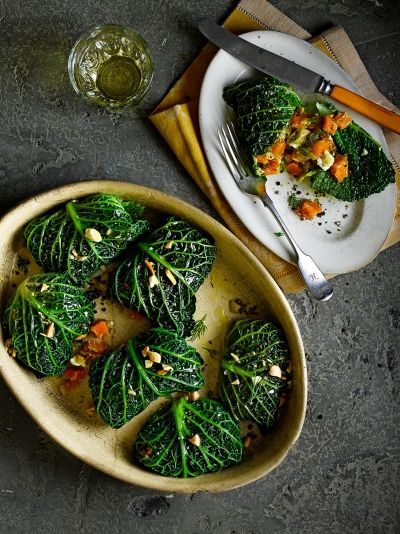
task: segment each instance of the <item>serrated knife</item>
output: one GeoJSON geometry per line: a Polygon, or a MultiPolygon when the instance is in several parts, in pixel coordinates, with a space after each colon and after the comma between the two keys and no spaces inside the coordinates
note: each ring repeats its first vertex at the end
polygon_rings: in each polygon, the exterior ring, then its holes
{"type": "Polygon", "coordinates": [[[283,57],[261,48],[237,36],[208,19],[200,19],[198,27],[205,37],[217,46],[243,62],[264,73],[275,77],[284,82],[294,86],[306,93],[318,93],[328,96],[395,132],[400,134],[400,115],[393,112],[339,85],[333,84],[322,76],[283,57]]]}

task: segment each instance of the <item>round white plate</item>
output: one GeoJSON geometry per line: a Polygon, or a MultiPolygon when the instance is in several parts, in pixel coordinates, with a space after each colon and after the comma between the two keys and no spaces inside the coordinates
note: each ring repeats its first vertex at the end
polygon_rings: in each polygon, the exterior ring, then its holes
{"type": "MultiPolygon", "coordinates": [[[[301,220],[288,206],[287,198],[290,193],[295,193],[294,186],[300,193],[301,197],[316,198],[308,184],[299,184],[285,172],[278,175],[268,176],[267,190],[295,239],[304,251],[312,256],[322,271],[326,273],[344,273],[358,269],[367,264],[377,255],[391,227],[396,205],[396,184],[391,184],[382,192],[363,200],[351,203],[325,197],[319,198],[326,215],[310,221],[301,220]]],[[[223,88],[238,81],[259,76],[257,71],[220,49],[208,67],[201,89],[199,109],[201,134],[208,161],[218,184],[224,195],[236,214],[257,239],[280,257],[293,263],[295,259],[291,248],[285,237],[279,236],[280,228],[262,203],[242,193],[236,185],[223,158],[217,135],[218,128],[233,117],[233,113],[222,97],[223,88]]],[[[300,39],[282,33],[270,31],[258,31],[242,34],[243,38],[259,46],[289,59],[322,75],[334,83],[359,93],[354,83],[340,67],[311,44],[300,39]]],[[[333,101],[340,110],[348,111],[354,120],[368,132],[381,144],[384,151],[389,156],[388,149],[380,127],[365,117],[333,101]]]]}

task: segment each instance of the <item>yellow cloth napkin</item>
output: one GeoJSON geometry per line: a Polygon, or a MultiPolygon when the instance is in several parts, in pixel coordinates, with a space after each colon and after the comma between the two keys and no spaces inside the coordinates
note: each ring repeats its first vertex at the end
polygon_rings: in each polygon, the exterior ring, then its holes
{"type": "MultiPolygon", "coordinates": [[[[247,229],[236,216],[224,198],[208,166],[202,145],[199,128],[198,105],[199,94],[204,74],[211,60],[218,50],[213,44],[207,44],[149,117],[189,173],[231,230],[249,248],[268,270],[284,291],[293,292],[304,289],[304,283],[296,267],[277,256],[258,241],[247,229]]],[[[364,96],[393,110],[398,111],[376,88],[349,38],[342,28],[335,27],[314,38],[307,32],[265,0],[242,0],[225,21],[224,26],[234,33],[241,33],[257,30],[272,30],[284,32],[305,39],[311,39],[311,42],[342,67],[353,79],[364,96]]],[[[396,215],[389,234],[382,249],[400,241],[400,149],[399,136],[389,131],[384,131],[397,173],[397,206],[396,215]]]]}

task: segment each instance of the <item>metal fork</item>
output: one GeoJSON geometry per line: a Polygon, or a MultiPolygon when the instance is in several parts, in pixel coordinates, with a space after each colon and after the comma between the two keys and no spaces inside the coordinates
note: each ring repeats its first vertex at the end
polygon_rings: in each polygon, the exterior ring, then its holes
{"type": "Polygon", "coordinates": [[[228,123],[219,129],[218,134],[222,149],[226,162],[233,177],[240,190],[248,195],[260,198],[264,206],[268,208],[278,223],[287,239],[295,252],[298,268],[311,295],[318,300],[323,301],[329,300],[333,293],[333,288],[310,256],[304,253],[296,243],[274,205],[272,200],[266,191],[264,178],[254,175],[250,170],[250,164],[240,145],[233,123],[228,123]]]}

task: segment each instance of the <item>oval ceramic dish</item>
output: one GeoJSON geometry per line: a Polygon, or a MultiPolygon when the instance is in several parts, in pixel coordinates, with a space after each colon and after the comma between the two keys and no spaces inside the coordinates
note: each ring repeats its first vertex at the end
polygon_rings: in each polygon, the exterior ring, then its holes
{"type": "MultiPolygon", "coordinates": [[[[18,283],[21,273],[16,275],[18,256],[28,254],[23,247],[22,231],[25,223],[68,200],[99,192],[111,193],[142,203],[151,211],[167,213],[181,217],[211,235],[215,240],[218,252],[216,261],[211,273],[197,294],[196,319],[206,315],[207,332],[193,343],[206,362],[206,387],[201,393],[216,396],[219,365],[218,353],[229,321],[243,316],[229,312],[229,300],[239,298],[244,303],[256,307],[258,317],[268,317],[281,325],[289,343],[293,373],[292,388],[277,425],[268,436],[255,440],[254,447],[247,450],[242,463],[225,470],[191,479],[173,479],[154,474],[135,464],[132,458],[132,447],[141,425],[166,399],[155,401],[145,411],[118,430],[113,430],[90,412],[91,396],[86,382],[74,394],[61,395],[59,378],[40,379],[9,356],[4,347],[4,337],[0,347],[0,363],[2,376],[13,393],[36,422],[60,445],[82,460],[103,472],[129,483],[159,491],[190,493],[201,491],[220,492],[252,482],[268,473],[280,463],[300,434],[305,414],[307,390],[306,366],[301,337],[293,314],[283,294],[269,274],[241,242],[219,223],[196,208],[176,198],[158,191],[129,183],[110,181],[91,181],[64,186],[37,196],[23,203],[4,216],[0,223],[0,275],[2,281],[0,299],[2,312],[8,297],[14,289],[10,285],[18,283]]],[[[133,320],[128,311],[116,305],[109,304],[105,313],[104,306],[99,316],[114,320],[115,330],[113,345],[118,346],[138,331],[148,327],[148,322],[139,323],[133,320]]]]}

